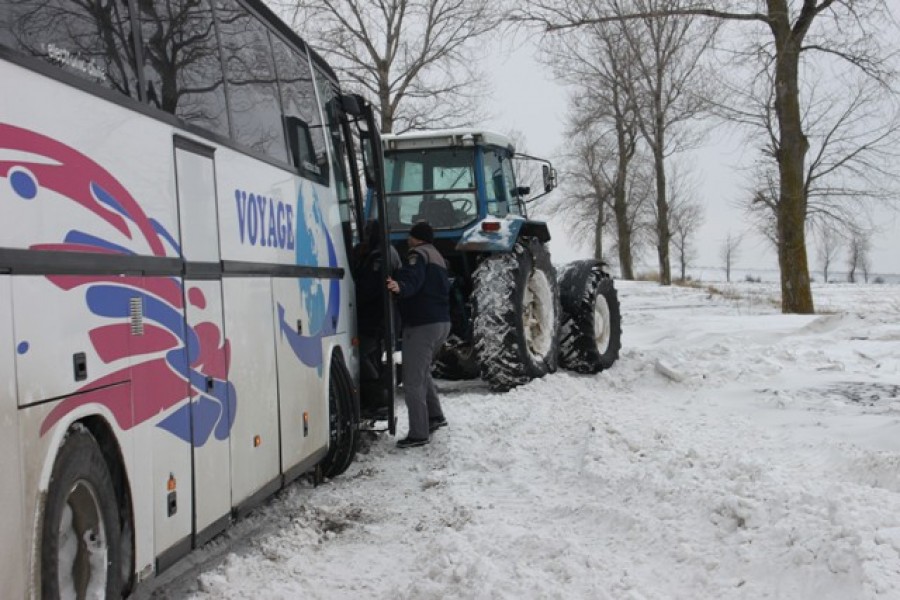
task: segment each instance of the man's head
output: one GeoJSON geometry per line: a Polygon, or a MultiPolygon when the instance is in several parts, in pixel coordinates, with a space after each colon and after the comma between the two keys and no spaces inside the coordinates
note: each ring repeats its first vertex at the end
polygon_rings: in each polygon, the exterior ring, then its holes
{"type": "Polygon", "coordinates": [[[433,243],[434,237],[433,231],[430,225],[426,221],[421,221],[413,225],[409,232],[409,237],[414,239],[422,243],[433,243]]]}

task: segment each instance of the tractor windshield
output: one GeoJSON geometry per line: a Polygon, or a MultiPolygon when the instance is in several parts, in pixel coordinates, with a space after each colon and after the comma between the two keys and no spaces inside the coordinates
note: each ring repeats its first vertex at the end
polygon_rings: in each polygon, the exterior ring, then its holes
{"type": "Polygon", "coordinates": [[[391,228],[396,231],[410,228],[416,221],[425,220],[435,229],[449,229],[462,227],[477,217],[474,148],[448,149],[409,150],[392,152],[385,155],[385,178],[388,216],[391,228]]]}

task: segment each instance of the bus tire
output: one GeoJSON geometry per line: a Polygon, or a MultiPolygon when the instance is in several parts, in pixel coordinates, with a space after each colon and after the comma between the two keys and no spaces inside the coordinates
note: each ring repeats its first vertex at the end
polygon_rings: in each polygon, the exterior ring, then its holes
{"type": "Polygon", "coordinates": [[[332,362],[332,366],[329,377],[328,395],[329,401],[329,444],[327,453],[319,464],[323,477],[332,478],[344,473],[353,461],[359,444],[358,417],[358,411],[354,410],[354,399],[349,376],[341,358],[335,358],[332,362]]]}
{"type": "Polygon", "coordinates": [[[512,252],[490,256],[483,261],[474,274],[474,294],[475,301],[474,340],[482,378],[494,391],[505,391],[556,370],[559,338],[559,293],[555,273],[546,248],[535,239],[530,242],[517,243],[512,252]]]}
{"type": "Polygon", "coordinates": [[[609,368],[618,360],[621,345],[621,319],[620,306],[613,280],[605,273],[597,261],[586,260],[572,263],[561,274],[559,283],[562,312],[562,319],[559,364],[565,369],[585,374],[593,374],[609,368]]]}
{"type": "Polygon", "coordinates": [[[84,428],[78,427],[68,432],[56,459],[51,476],[45,503],[41,536],[41,582],[43,598],[119,598],[122,594],[121,540],[119,533],[119,512],[110,472],[95,438],[84,428]]]}

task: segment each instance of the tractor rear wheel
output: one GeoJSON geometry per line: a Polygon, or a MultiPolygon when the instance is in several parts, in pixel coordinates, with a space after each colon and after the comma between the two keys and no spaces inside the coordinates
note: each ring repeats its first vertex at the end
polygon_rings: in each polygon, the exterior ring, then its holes
{"type": "Polygon", "coordinates": [[[621,347],[621,318],[619,302],[613,280],[605,273],[597,261],[586,260],[572,263],[562,272],[559,283],[562,312],[562,319],[559,363],[563,368],[581,373],[595,373],[611,367],[618,358],[621,347]]]}
{"type": "Polygon", "coordinates": [[[493,255],[483,261],[474,274],[474,341],[482,377],[494,390],[505,391],[556,370],[559,338],[559,293],[555,272],[546,248],[536,240],[517,243],[511,253],[493,255]]]}

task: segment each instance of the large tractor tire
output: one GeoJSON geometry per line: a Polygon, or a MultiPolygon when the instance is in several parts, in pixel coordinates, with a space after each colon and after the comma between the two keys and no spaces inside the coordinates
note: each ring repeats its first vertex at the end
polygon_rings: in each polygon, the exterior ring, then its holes
{"type": "Polygon", "coordinates": [[[330,478],[340,475],[352,464],[359,444],[358,413],[354,405],[354,399],[349,375],[342,360],[336,357],[333,361],[329,378],[328,396],[329,400],[329,445],[327,453],[318,465],[323,477],[330,478]]]}
{"type": "Polygon", "coordinates": [[[458,336],[451,334],[436,356],[432,371],[434,377],[447,380],[466,380],[477,379],[481,373],[474,347],[466,342],[458,336]]]}
{"type": "Polygon", "coordinates": [[[482,378],[494,391],[505,391],[556,370],[559,338],[559,293],[555,272],[546,249],[536,240],[515,245],[513,252],[494,255],[485,259],[474,273],[474,341],[482,378]]]}
{"type": "Polygon", "coordinates": [[[60,450],[53,468],[46,498],[41,535],[41,590],[43,598],[121,598],[123,588],[121,577],[123,569],[118,506],[110,472],[95,438],[84,428],[76,428],[69,432],[60,450]]]}
{"type": "Polygon", "coordinates": [[[559,282],[562,317],[559,363],[563,368],[580,373],[595,373],[611,367],[618,358],[621,347],[621,318],[619,301],[613,281],[602,269],[599,262],[591,260],[571,262],[561,273],[559,282]]]}

